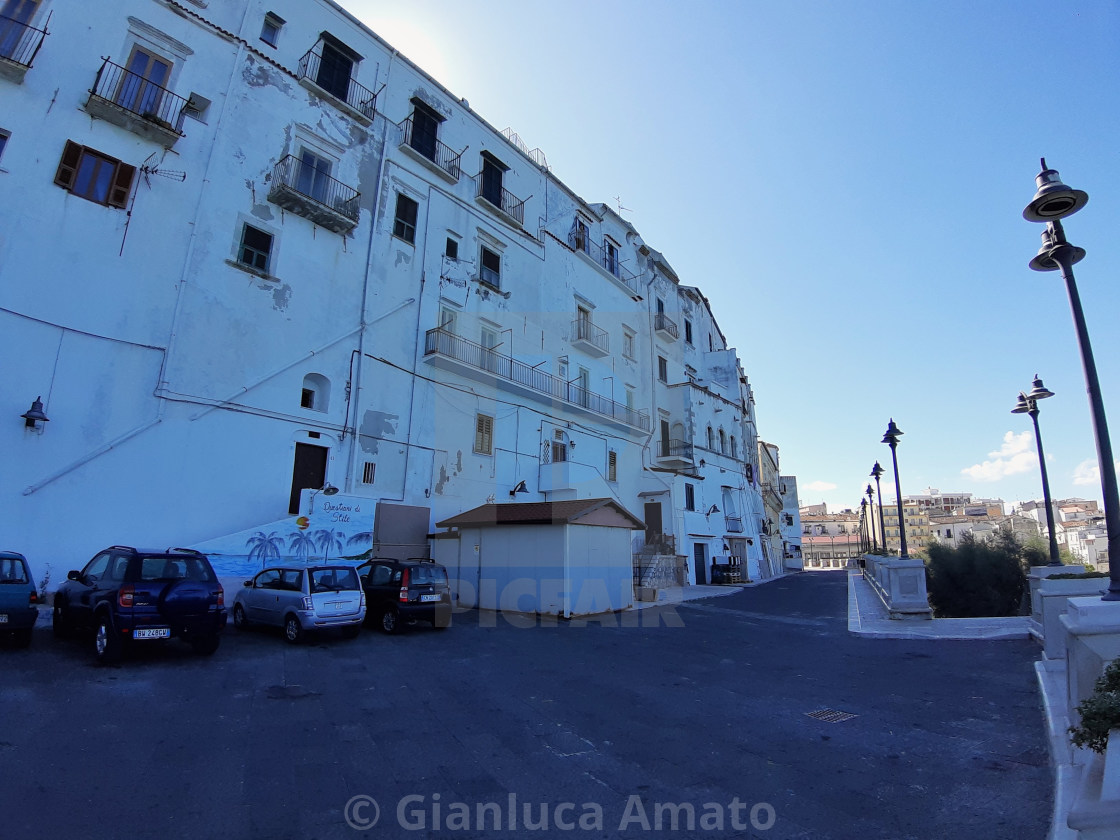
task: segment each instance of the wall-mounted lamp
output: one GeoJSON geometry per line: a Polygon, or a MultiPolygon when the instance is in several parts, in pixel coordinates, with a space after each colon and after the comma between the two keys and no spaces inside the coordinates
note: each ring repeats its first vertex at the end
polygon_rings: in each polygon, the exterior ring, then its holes
{"type": "Polygon", "coordinates": [[[705,459],[700,459],[699,464],[702,467],[706,466],[706,462],[705,459]]]}
{"type": "Polygon", "coordinates": [[[522,480],[509,492],[509,496],[512,498],[518,493],[528,493],[527,487],[525,482],[526,481],[522,480]]]}
{"type": "Polygon", "coordinates": [[[44,423],[49,422],[49,418],[45,414],[40,396],[33,401],[29,410],[21,415],[25,420],[25,426],[31,429],[35,429],[40,422],[44,423]]]}
{"type": "Polygon", "coordinates": [[[706,517],[719,512],[718,506],[714,504],[707,510],[706,517]]]}
{"type": "Polygon", "coordinates": [[[309,507],[309,513],[314,513],[314,499],[316,495],[321,493],[326,496],[332,496],[338,493],[339,489],[328,482],[320,488],[313,489],[310,494],[309,507]]]}

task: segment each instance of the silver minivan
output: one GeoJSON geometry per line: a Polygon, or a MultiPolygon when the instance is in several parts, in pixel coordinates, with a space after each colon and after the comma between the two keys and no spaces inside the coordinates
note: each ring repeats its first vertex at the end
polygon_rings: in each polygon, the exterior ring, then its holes
{"type": "Polygon", "coordinates": [[[285,640],[294,644],[300,642],[309,631],[339,627],[347,638],[359,635],[366,612],[366,599],[356,570],[353,566],[333,565],[292,565],[265,568],[243,586],[234,598],[233,617],[235,627],[242,629],[254,624],[278,626],[283,628],[285,640]]]}

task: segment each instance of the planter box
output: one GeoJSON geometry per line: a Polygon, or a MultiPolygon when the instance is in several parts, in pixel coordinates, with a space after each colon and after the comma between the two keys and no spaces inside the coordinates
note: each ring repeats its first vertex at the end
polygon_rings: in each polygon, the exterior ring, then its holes
{"type": "Polygon", "coordinates": [[[1120,835],[1120,730],[1111,730],[1104,756],[1093,753],[1083,772],[1076,798],[1067,817],[1067,826],[1079,833],[1080,840],[1113,840],[1120,835]]]}
{"type": "Polygon", "coordinates": [[[1060,616],[1066,612],[1069,597],[1098,595],[1108,584],[1108,578],[1066,579],[1055,580],[1048,578],[1042,578],[1036,594],[1039,605],[1040,619],[1039,623],[1043,637],[1044,655],[1047,659],[1065,660],[1067,651],[1066,630],[1060,622],[1060,616]]]}
{"type": "Polygon", "coordinates": [[[652,587],[635,587],[635,596],[636,600],[644,602],[656,602],[659,598],[659,589],[652,587]]]}
{"type": "Polygon", "coordinates": [[[1037,630],[1041,633],[1042,620],[1041,613],[1041,607],[1038,600],[1038,591],[1041,581],[1055,574],[1078,574],[1086,571],[1083,565],[1069,565],[1058,567],[1044,566],[1032,567],[1028,577],[1028,581],[1032,611],[1032,619],[1037,625],[1037,630]]]}

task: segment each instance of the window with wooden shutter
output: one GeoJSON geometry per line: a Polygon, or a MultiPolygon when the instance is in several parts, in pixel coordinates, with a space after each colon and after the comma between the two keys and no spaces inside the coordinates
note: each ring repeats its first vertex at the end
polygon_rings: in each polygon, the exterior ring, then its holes
{"type": "Polygon", "coordinates": [[[482,414],[476,414],[476,434],[474,448],[475,453],[490,455],[493,451],[493,417],[482,414]]]}
{"type": "Polygon", "coordinates": [[[107,203],[111,206],[121,208],[126,207],[136,169],[130,165],[118,162],[112,186],[107,203]]]}
{"type": "Polygon", "coordinates": [[[55,178],[55,183],[63,188],[68,189],[72,186],[83,149],[80,145],[67,140],[55,178]]]}
{"type": "Polygon", "coordinates": [[[611,482],[617,482],[617,452],[613,450],[608,451],[607,474],[607,480],[611,482]]]}
{"type": "Polygon", "coordinates": [[[55,177],[55,183],[74,194],[93,202],[122,209],[126,208],[135,174],[136,168],[97,151],[67,140],[55,177]]]}

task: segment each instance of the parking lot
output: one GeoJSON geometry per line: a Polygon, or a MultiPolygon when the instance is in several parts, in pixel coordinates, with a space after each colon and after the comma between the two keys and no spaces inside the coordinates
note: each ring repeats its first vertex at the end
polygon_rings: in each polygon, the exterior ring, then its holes
{"type": "Polygon", "coordinates": [[[733,595],[685,604],[656,622],[661,607],[601,622],[519,626],[491,613],[460,613],[446,632],[423,626],[395,637],[368,630],[352,641],[335,636],[292,647],[273,630],[226,631],[218,653],[203,658],[179,643],[129,656],[120,667],[97,667],[85,642],[54,642],[43,619],[30,650],[0,650],[0,804],[4,838],[218,837],[299,838],[377,837],[584,836],[723,836],[781,838],[923,838],[1042,839],[1050,811],[1050,773],[1028,642],[914,642],[857,639],[846,633],[844,577],[825,573],[783,580],[733,595]],[[808,716],[823,709],[843,712],[839,721],[808,716]]]}

